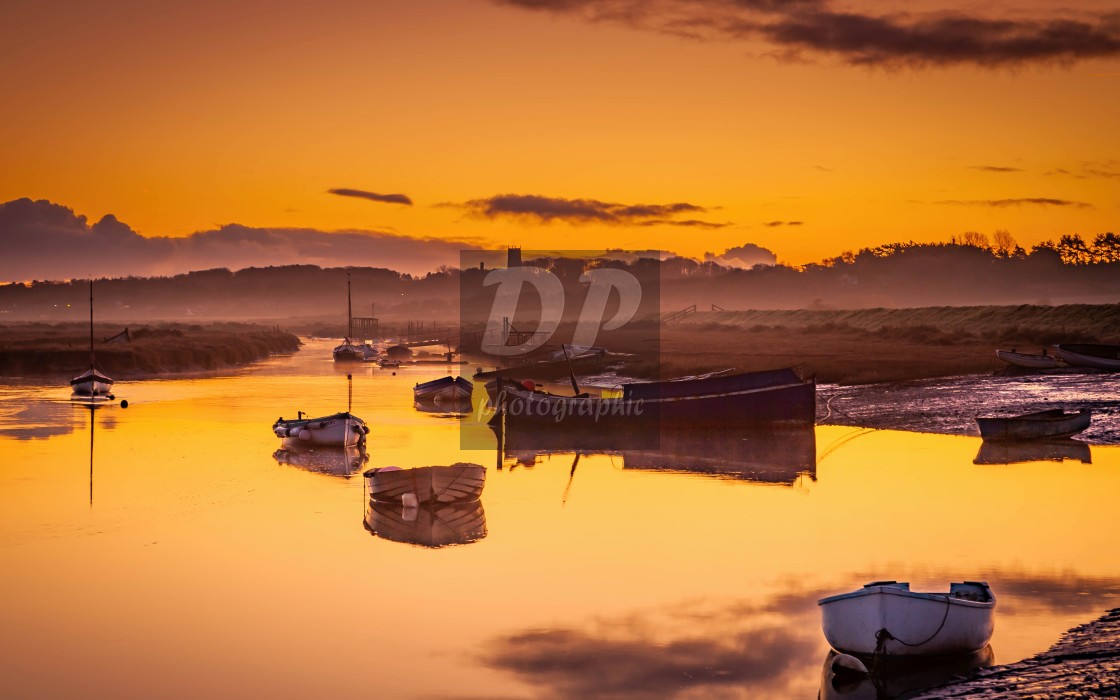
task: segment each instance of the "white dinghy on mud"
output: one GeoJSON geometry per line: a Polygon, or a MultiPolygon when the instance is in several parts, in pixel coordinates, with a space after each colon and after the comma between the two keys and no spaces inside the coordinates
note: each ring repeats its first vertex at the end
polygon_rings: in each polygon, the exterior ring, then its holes
{"type": "Polygon", "coordinates": [[[993,632],[993,613],[995,598],[988,585],[982,582],[951,583],[949,593],[928,593],[911,591],[908,583],[881,581],[871,583],[856,591],[824,598],[818,601],[822,611],[822,624],[825,637],[834,650],[851,654],[881,656],[944,656],[973,653],[987,647],[993,632]]]}

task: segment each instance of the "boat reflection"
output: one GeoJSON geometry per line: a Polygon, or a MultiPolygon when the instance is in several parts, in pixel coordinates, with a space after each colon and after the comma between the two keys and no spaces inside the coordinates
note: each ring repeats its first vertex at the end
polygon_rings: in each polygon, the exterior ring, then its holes
{"type": "Polygon", "coordinates": [[[965,656],[933,658],[927,657],[882,661],[875,666],[871,676],[846,676],[833,671],[833,662],[839,654],[830,650],[824,661],[820,691],[818,696],[820,700],[900,700],[916,696],[927,690],[966,676],[979,669],[993,666],[994,654],[990,645],[979,651],[965,656]]]}
{"type": "Polygon", "coordinates": [[[290,465],[312,472],[348,478],[360,471],[369,458],[364,446],[319,446],[287,444],[273,453],[273,457],[279,464],[290,465]]]}
{"type": "Polygon", "coordinates": [[[468,544],[485,538],[487,534],[485,512],[480,501],[451,503],[409,507],[396,504],[377,502],[367,498],[363,525],[372,534],[383,539],[430,548],[468,544]]]}
{"type": "Polygon", "coordinates": [[[414,401],[414,409],[421,412],[447,417],[459,418],[471,412],[472,408],[470,400],[449,400],[438,404],[418,401],[414,401]]]}
{"type": "Polygon", "coordinates": [[[1078,461],[1085,464],[1091,464],[1091,450],[1087,443],[1069,438],[1033,441],[983,441],[973,464],[1010,464],[1039,461],[1078,461]]]}
{"type": "Polygon", "coordinates": [[[660,471],[679,471],[768,483],[793,483],[804,476],[816,480],[816,453],[815,432],[812,426],[785,427],[702,430],[663,429],[659,431],[602,431],[594,434],[542,428],[507,430],[504,435],[499,432],[499,448],[504,456],[521,464],[531,464],[536,456],[556,452],[577,452],[583,454],[616,454],[622,457],[624,469],[660,471]]]}

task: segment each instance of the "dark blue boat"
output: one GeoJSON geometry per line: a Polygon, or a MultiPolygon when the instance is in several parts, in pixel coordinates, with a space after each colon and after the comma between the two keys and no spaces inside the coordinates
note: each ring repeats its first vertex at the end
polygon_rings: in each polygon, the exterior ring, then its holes
{"type": "Polygon", "coordinates": [[[595,427],[616,429],[633,426],[662,425],[742,426],[749,425],[812,425],[815,420],[815,378],[803,379],[792,369],[786,369],[689,379],[623,385],[621,398],[605,398],[587,395],[565,396],[530,390],[518,384],[501,384],[498,388],[499,415],[508,423],[524,425],[566,425],[583,428],[595,427]]]}

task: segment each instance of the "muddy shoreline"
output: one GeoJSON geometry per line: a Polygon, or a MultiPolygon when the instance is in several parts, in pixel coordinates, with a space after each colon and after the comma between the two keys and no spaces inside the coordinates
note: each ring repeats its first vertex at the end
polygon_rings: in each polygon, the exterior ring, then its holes
{"type": "Polygon", "coordinates": [[[958,698],[970,698],[978,700],[1008,700],[1015,698],[1120,698],[1120,608],[1116,608],[1094,621],[1067,631],[1058,642],[1046,651],[1019,662],[980,670],[967,679],[936,688],[918,696],[915,700],[946,700],[958,698]]]}

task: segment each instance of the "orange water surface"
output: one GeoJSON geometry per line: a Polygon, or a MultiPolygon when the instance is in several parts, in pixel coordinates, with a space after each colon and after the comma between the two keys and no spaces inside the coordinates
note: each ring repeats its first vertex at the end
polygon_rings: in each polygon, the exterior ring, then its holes
{"type": "Polygon", "coordinates": [[[313,459],[283,454],[269,426],[280,415],[332,413],[347,408],[347,372],[332,365],[328,341],[311,341],[299,352],[228,375],[117,383],[116,392],[130,407],[71,405],[67,387],[0,384],[0,696],[14,698],[146,698],[249,697],[290,698],[816,697],[826,650],[815,600],[878,579],[909,580],[916,589],[942,590],[950,580],[988,580],[997,596],[994,660],[1007,663],[1046,649],[1065,630],[1120,604],[1115,496],[1120,490],[1120,447],[1092,447],[1090,464],[1076,460],[974,465],[981,442],[975,438],[820,426],[810,438],[810,463],[770,469],[697,469],[689,458],[661,463],[623,452],[580,454],[542,451],[499,454],[493,435],[482,430],[462,449],[460,419],[416,411],[411,386],[447,373],[445,365],[353,369],[353,411],[371,426],[365,456],[328,455],[313,459]],[[482,504],[461,544],[432,548],[423,530],[383,532],[373,526],[360,472],[374,466],[447,464],[472,461],[488,466],[482,504]]]}

